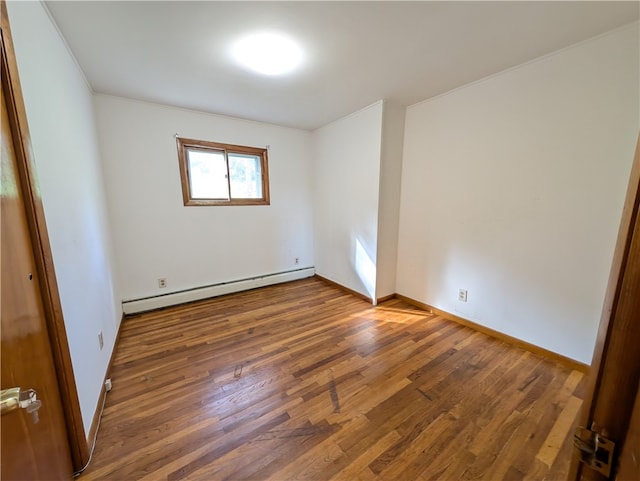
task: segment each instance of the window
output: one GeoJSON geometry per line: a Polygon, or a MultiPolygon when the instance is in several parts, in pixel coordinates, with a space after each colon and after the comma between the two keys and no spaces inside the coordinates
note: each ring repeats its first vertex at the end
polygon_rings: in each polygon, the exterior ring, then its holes
{"type": "Polygon", "coordinates": [[[178,137],[177,141],[184,205],[270,205],[267,160],[267,149],[224,144],[178,137]]]}

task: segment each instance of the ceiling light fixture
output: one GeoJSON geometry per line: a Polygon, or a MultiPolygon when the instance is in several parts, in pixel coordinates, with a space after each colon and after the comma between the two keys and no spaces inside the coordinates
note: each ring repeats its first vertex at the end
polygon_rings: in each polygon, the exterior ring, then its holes
{"type": "Polygon", "coordinates": [[[265,32],[247,36],[239,40],[232,48],[232,54],[237,62],[253,71],[264,75],[275,76],[291,72],[297,68],[303,61],[303,53],[301,48],[289,37],[277,33],[265,32]]]}

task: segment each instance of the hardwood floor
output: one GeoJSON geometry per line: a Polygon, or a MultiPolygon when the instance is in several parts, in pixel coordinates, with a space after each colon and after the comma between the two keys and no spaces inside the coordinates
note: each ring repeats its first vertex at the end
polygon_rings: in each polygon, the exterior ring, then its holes
{"type": "Polygon", "coordinates": [[[375,307],[317,279],[313,278],[129,317],[124,322],[112,370],[113,389],[108,395],[93,459],[80,480],[347,480],[392,479],[397,481],[471,479],[500,480],[566,480],[571,448],[570,431],[582,402],[584,374],[393,299],[375,307]]]}

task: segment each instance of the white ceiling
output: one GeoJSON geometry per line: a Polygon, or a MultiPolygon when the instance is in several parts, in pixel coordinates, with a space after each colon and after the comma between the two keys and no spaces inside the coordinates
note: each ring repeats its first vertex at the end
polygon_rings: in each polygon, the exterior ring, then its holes
{"type": "Polygon", "coordinates": [[[316,128],[383,98],[410,105],[639,19],[639,2],[324,2],[193,2],[51,1],[46,4],[94,90],[98,92],[305,129],[316,128]],[[267,29],[280,31],[298,39],[307,56],[304,67],[288,77],[267,77],[247,72],[232,61],[228,52],[233,40],[249,32],[267,29]]]}

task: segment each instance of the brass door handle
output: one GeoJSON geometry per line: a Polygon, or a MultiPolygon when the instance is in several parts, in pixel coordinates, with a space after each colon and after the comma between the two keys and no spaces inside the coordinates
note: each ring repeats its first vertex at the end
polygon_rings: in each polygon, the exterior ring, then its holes
{"type": "Polygon", "coordinates": [[[36,391],[32,389],[24,390],[18,387],[2,390],[0,394],[1,414],[4,415],[18,408],[22,408],[26,410],[27,413],[31,414],[34,424],[38,422],[38,409],[42,406],[42,402],[38,400],[36,391]]]}
{"type": "Polygon", "coordinates": [[[0,394],[1,415],[3,415],[16,409],[20,407],[20,395],[21,389],[18,387],[7,389],[3,389],[0,394]]]}

